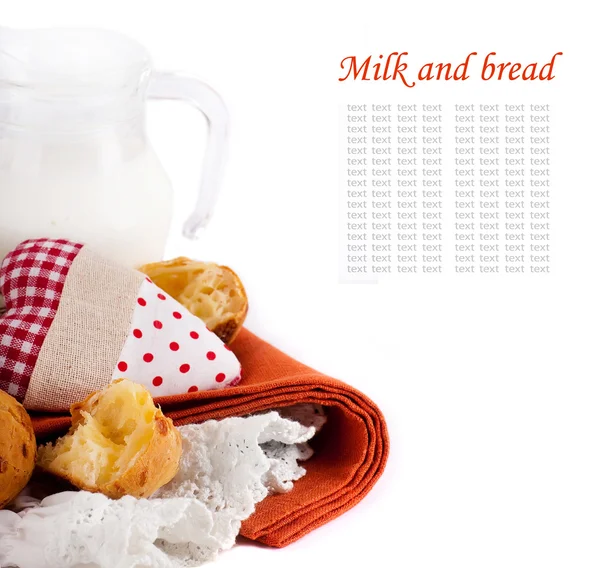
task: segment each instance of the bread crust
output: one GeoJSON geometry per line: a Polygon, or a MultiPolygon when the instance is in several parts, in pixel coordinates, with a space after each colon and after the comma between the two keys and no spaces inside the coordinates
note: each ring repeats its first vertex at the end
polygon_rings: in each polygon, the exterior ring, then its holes
{"type": "Polygon", "coordinates": [[[231,274],[235,281],[240,294],[245,300],[242,310],[222,321],[217,324],[212,330],[224,343],[229,344],[234,340],[240,331],[247,315],[249,306],[246,292],[242,282],[237,273],[227,266],[223,265],[218,265],[222,270],[227,271],[231,274]]]}
{"type": "Polygon", "coordinates": [[[35,467],[36,451],[36,441],[30,417],[21,404],[15,398],[0,390],[0,509],[2,509],[16,497],[28,483],[35,467]]]}

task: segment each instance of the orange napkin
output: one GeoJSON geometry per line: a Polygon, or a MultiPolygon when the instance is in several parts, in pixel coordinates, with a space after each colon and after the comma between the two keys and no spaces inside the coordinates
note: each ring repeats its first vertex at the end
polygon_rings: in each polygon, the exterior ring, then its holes
{"type": "MultiPolygon", "coordinates": [[[[298,362],[244,329],[231,347],[243,366],[243,379],[237,386],[221,390],[203,391],[155,399],[165,413],[178,425],[236,416],[302,403],[316,403],[327,407],[328,422],[311,443],[316,453],[304,466],[308,473],[295,483],[292,492],[270,496],[257,505],[256,512],[242,524],[241,535],[274,547],[284,547],[316,528],[339,516],[359,502],[372,488],[382,473],[388,457],[389,441],[385,420],[376,405],[362,393],[341,381],[328,377],[298,362]]],[[[38,440],[62,434],[71,424],[67,416],[32,413],[32,419],[38,440]]]]}

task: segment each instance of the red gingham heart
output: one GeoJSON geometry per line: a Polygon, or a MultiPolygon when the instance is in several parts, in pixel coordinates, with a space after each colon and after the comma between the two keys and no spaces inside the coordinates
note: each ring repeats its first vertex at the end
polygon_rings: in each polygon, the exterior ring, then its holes
{"type": "Polygon", "coordinates": [[[4,297],[7,311],[0,319],[0,388],[22,402],[25,396],[39,353],[56,313],[69,268],[83,245],[61,240],[34,239],[23,242],[6,256],[0,268],[0,290],[4,297]]]}

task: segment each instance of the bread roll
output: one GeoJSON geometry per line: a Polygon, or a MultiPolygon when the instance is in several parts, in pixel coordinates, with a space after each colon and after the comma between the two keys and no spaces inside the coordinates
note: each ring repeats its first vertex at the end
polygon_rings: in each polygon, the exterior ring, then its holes
{"type": "Polygon", "coordinates": [[[0,390],[0,510],[17,496],[27,484],[34,470],[36,454],[36,441],[30,418],[21,404],[11,396],[0,390]]]}
{"type": "Polygon", "coordinates": [[[93,492],[100,492],[114,499],[129,495],[140,498],[148,497],[160,487],[170,481],[177,472],[182,449],[180,434],[173,424],[154,403],[149,392],[141,385],[122,379],[112,383],[102,391],[91,394],[86,400],[71,406],[72,426],[68,434],[56,441],[40,447],[38,451],[38,464],[40,468],[67,480],[77,487],[93,492]]]}
{"type": "Polygon", "coordinates": [[[196,261],[183,257],[179,257],[172,260],[143,265],[139,270],[151,278],[155,284],[183,305],[192,313],[204,321],[207,327],[212,331],[225,343],[231,343],[241,328],[248,310],[248,299],[241,281],[235,272],[227,267],[211,263],[196,261]]]}

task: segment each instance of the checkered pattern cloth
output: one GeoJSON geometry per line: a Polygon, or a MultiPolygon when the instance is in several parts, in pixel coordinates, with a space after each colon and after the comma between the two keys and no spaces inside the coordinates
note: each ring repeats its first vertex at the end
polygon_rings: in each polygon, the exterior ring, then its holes
{"type": "Polygon", "coordinates": [[[21,402],[24,400],[39,353],[55,316],[69,268],[83,246],[64,240],[35,239],[24,242],[6,256],[0,267],[0,289],[5,299],[7,311],[0,320],[0,388],[13,396],[21,402]]]}

